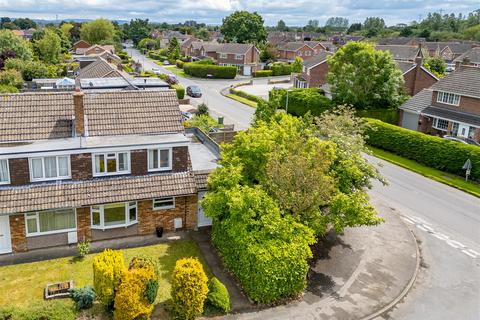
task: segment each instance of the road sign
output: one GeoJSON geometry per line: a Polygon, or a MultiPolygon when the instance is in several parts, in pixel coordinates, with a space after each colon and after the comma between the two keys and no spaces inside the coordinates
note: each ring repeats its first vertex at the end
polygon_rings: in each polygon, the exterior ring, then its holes
{"type": "Polygon", "coordinates": [[[465,181],[468,181],[468,178],[471,172],[472,166],[471,160],[469,159],[467,159],[462,168],[464,170],[466,170],[466,176],[465,181]]]}

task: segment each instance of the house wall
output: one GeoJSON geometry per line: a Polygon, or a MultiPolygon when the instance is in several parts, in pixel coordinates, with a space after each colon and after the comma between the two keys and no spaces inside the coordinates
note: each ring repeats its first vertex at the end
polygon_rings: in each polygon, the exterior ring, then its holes
{"type": "Polygon", "coordinates": [[[437,99],[438,91],[434,91],[432,97],[432,105],[440,107],[451,110],[470,113],[473,114],[480,115],[480,99],[471,97],[461,96],[459,106],[455,106],[441,103],[437,102],[437,99]]]}
{"type": "Polygon", "coordinates": [[[242,59],[240,60],[236,60],[235,58],[236,54],[227,54],[227,58],[222,58],[220,57],[220,53],[217,53],[217,55],[216,59],[219,64],[221,63],[232,64],[245,64],[245,60],[246,60],[244,55],[242,55],[242,59]]]}
{"type": "Polygon", "coordinates": [[[189,170],[190,164],[188,148],[188,146],[185,146],[181,147],[176,147],[172,148],[172,171],[175,172],[184,172],[189,170]]]}
{"type": "Polygon", "coordinates": [[[420,64],[418,64],[417,67],[404,74],[405,90],[406,94],[413,96],[422,90],[430,87],[438,81],[438,80],[433,77],[424,70],[422,69],[420,64]]]}
{"type": "MultiPolygon", "coordinates": [[[[147,150],[134,150],[130,152],[131,162],[131,174],[135,176],[139,176],[148,174],[148,154],[147,150]]],[[[173,155],[173,150],[172,153],[173,155]]]]}
{"type": "Polygon", "coordinates": [[[10,231],[12,244],[12,248],[13,252],[24,252],[28,250],[27,247],[26,234],[24,214],[19,215],[14,215],[10,216],[10,231]]]}
{"type": "Polygon", "coordinates": [[[92,169],[92,157],[90,153],[85,154],[76,154],[71,156],[70,155],[72,180],[89,180],[93,178],[92,169]]]}
{"type": "Polygon", "coordinates": [[[297,50],[295,57],[293,58],[294,60],[296,56],[298,56],[304,60],[305,61],[306,61],[312,58],[315,54],[314,50],[307,46],[305,46],[297,50]],[[306,54],[308,53],[309,55],[306,54]]]}
{"type": "Polygon", "coordinates": [[[309,88],[317,88],[326,83],[327,81],[328,67],[328,63],[325,62],[321,64],[316,66],[315,67],[310,69],[310,73],[308,76],[307,72],[302,73],[302,77],[306,80],[309,88]]]}
{"type": "Polygon", "coordinates": [[[86,42],[82,40],[79,40],[81,41],[77,41],[79,42],[73,45],[73,51],[75,51],[77,49],[81,48],[85,48],[85,49],[90,47],[91,45],[86,42]]]}
{"type": "Polygon", "coordinates": [[[8,159],[9,164],[10,180],[10,184],[14,186],[27,184],[30,182],[29,169],[29,165],[28,158],[20,158],[16,159],[8,159]]]}

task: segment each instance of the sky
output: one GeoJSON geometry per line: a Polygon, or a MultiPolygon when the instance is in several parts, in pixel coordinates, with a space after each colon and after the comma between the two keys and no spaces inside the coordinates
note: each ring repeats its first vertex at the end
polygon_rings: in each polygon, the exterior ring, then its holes
{"type": "Polygon", "coordinates": [[[148,18],[152,21],[161,22],[177,23],[189,20],[215,25],[221,24],[222,18],[237,10],[256,11],[262,15],[266,25],[276,25],[277,21],[281,19],[291,26],[304,26],[308,20],[317,19],[322,26],[328,18],[334,16],[339,16],[348,18],[350,22],[363,22],[366,17],[373,16],[383,17],[388,26],[400,23],[407,23],[425,16],[429,12],[465,14],[480,8],[480,0],[136,0],[0,0],[0,16],[19,17],[26,17],[40,19],[55,19],[58,14],[58,20],[67,19],[93,19],[102,17],[119,20],[128,20],[136,18],[148,18]]]}

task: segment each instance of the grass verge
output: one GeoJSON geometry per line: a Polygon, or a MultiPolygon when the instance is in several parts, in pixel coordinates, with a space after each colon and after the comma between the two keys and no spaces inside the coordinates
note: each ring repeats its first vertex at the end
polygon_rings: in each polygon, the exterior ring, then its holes
{"type": "Polygon", "coordinates": [[[422,165],[413,160],[411,160],[377,148],[369,146],[369,148],[374,156],[415,172],[439,182],[443,183],[476,196],[480,198],[480,185],[472,182],[467,182],[461,177],[422,165]]]}
{"type": "Polygon", "coordinates": [[[166,69],[170,71],[176,75],[180,77],[187,78],[191,78],[191,76],[187,75],[184,71],[183,69],[179,68],[178,67],[174,65],[169,65],[171,66],[164,66],[166,69]]]}
{"type": "MultiPolygon", "coordinates": [[[[94,254],[89,254],[83,259],[71,257],[0,267],[0,282],[2,286],[0,293],[0,306],[25,307],[43,301],[45,284],[73,279],[75,287],[81,287],[88,284],[93,284],[93,269],[92,265],[94,254]]],[[[150,257],[158,261],[160,269],[159,289],[156,303],[163,303],[170,299],[171,281],[173,270],[178,259],[188,257],[197,257],[203,264],[207,276],[211,277],[211,272],[202,255],[196,243],[192,241],[183,240],[174,242],[121,250],[124,254],[127,267],[133,257],[138,255],[150,257]]],[[[69,298],[65,303],[72,303],[69,298]]]]}
{"type": "Polygon", "coordinates": [[[227,97],[241,103],[249,106],[255,108],[257,107],[257,102],[252,101],[234,94],[233,94],[230,93],[225,96],[227,97]]]}

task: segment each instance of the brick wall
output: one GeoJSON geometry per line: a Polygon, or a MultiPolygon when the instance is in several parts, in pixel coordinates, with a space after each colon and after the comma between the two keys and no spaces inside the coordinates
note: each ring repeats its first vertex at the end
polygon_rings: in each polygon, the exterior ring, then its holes
{"type": "Polygon", "coordinates": [[[172,148],[172,171],[175,172],[184,172],[188,170],[189,166],[189,161],[188,146],[185,146],[181,147],[176,147],[172,148]]]}
{"type": "Polygon", "coordinates": [[[162,226],[165,231],[172,231],[174,228],[174,218],[182,218],[183,222],[183,227],[187,229],[192,230],[197,227],[197,213],[198,199],[197,195],[190,195],[192,196],[178,197],[175,200],[175,208],[171,209],[157,210],[153,210],[153,200],[148,200],[138,201],[138,232],[143,235],[150,234],[154,234],[157,226],[162,226]]]}
{"type": "Polygon", "coordinates": [[[84,154],[75,154],[70,156],[71,166],[72,180],[87,180],[92,179],[92,157],[90,153],[86,153],[84,154]]]}
{"type": "Polygon", "coordinates": [[[328,67],[328,63],[325,62],[321,64],[314,67],[314,68],[310,69],[310,73],[308,76],[307,72],[301,74],[307,82],[307,84],[309,88],[317,88],[323,85],[327,82],[328,67]]]}
{"type": "Polygon", "coordinates": [[[17,159],[9,159],[9,166],[11,185],[24,185],[30,183],[29,168],[28,158],[21,158],[17,159]]]}
{"type": "Polygon", "coordinates": [[[25,223],[24,215],[22,214],[20,215],[14,215],[10,216],[10,229],[12,245],[12,249],[14,253],[19,252],[24,252],[28,250],[27,245],[25,223]]]}
{"type": "Polygon", "coordinates": [[[92,236],[91,231],[91,222],[90,207],[82,207],[76,209],[77,221],[77,237],[79,242],[84,241],[91,240],[92,236]]]}
{"type": "Polygon", "coordinates": [[[148,165],[147,161],[148,154],[147,150],[132,150],[130,156],[131,154],[131,174],[137,176],[144,175],[148,174],[148,165]]]}
{"type": "Polygon", "coordinates": [[[437,96],[438,92],[437,91],[433,91],[432,98],[432,105],[456,111],[471,113],[475,114],[480,115],[480,99],[476,98],[469,97],[463,96],[460,97],[460,105],[458,106],[449,105],[437,102],[437,96]]]}

